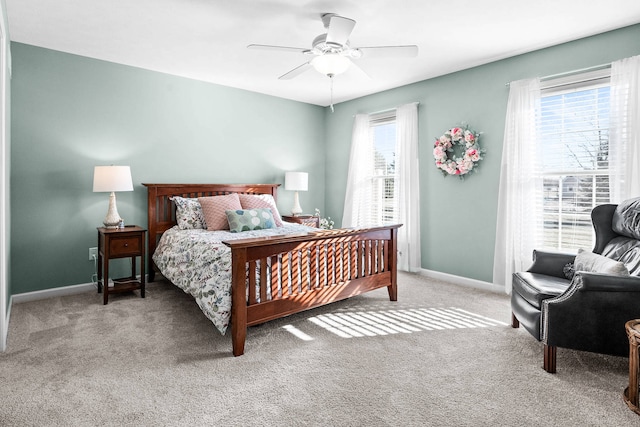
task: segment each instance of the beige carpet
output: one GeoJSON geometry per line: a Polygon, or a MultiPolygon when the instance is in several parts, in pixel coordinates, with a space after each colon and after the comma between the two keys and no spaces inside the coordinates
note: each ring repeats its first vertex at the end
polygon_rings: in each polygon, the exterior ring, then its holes
{"type": "Polygon", "coordinates": [[[399,302],[389,302],[386,289],[249,329],[245,356],[233,358],[229,336],[221,336],[188,295],[164,281],[149,284],[145,300],[134,294],[115,296],[103,307],[100,295],[89,293],[13,305],[7,353],[0,355],[0,426],[122,426],[504,426],[613,426],[640,425],[640,418],[628,409],[620,396],[628,381],[628,359],[558,349],[558,373],[552,376],[541,369],[542,347],[526,331],[509,327],[509,297],[405,274],[399,276],[399,302]]]}

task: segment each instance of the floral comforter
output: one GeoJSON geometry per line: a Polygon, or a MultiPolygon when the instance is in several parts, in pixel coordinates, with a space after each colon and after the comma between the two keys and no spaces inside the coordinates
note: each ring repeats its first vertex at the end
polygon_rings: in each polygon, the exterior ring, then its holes
{"type": "Polygon", "coordinates": [[[164,276],[185,292],[192,295],[203,312],[214,324],[221,334],[225,334],[231,315],[231,249],[222,243],[224,241],[304,232],[315,230],[309,227],[292,223],[284,223],[283,227],[234,233],[227,231],[209,231],[201,229],[180,230],[177,225],[164,232],[153,256],[153,260],[164,276]]]}

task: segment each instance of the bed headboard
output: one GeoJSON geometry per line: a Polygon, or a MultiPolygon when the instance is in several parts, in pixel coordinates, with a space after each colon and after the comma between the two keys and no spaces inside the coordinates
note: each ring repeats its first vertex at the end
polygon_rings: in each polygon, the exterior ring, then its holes
{"type": "Polygon", "coordinates": [[[153,263],[151,258],[163,232],[176,225],[175,207],[170,198],[174,196],[189,198],[223,195],[232,193],[251,194],[271,194],[277,201],[277,189],[281,184],[150,184],[142,183],[147,188],[148,196],[148,260],[150,280],[153,280],[153,263]]]}

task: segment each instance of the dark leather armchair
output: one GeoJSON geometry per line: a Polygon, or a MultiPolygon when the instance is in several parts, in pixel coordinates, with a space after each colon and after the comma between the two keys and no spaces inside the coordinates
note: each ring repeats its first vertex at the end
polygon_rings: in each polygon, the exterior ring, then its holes
{"type": "Polygon", "coordinates": [[[619,205],[601,205],[593,209],[591,216],[596,235],[596,242],[593,252],[623,263],[630,276],[615,276],[594,272],[576,271],[571,281],[566,276],[566,265],[574,261],[576,255],[535,251],[533,265],[525,272],[514,273],[511,299],[512,325],[515,329],[521,325],[538,340],[544,343],[544,369],[553,374],[556,370],[556,347],[607,354],[629,356],[629,346],[624,325],[628,320],[640,318],[640,234],[640,198],[625,201],[619,205]]]}

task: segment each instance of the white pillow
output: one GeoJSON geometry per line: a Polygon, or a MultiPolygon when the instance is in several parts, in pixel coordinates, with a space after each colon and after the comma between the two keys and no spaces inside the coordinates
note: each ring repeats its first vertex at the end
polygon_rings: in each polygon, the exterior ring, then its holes
{"type": "Polygon", "coordinates": [[[574,268],[575,272],[581,271],[601,273],[605,274],[623,276],[629,276],[629,272],[624,263],[594,253],[579,249],[574,262],[574,268]]]}

